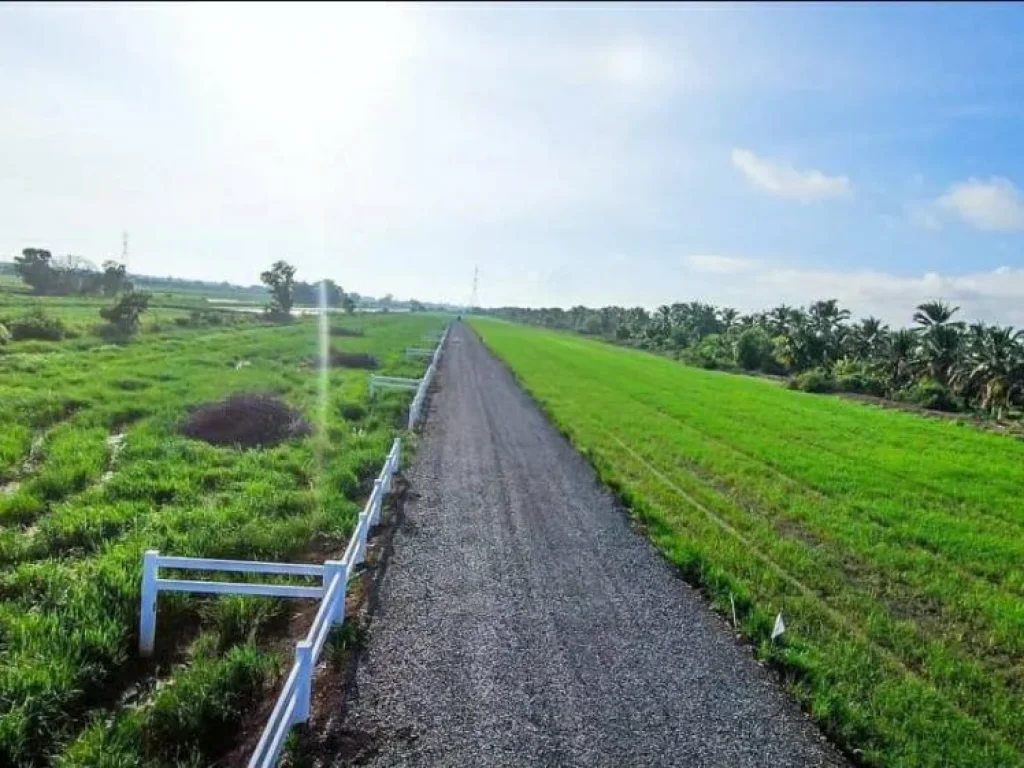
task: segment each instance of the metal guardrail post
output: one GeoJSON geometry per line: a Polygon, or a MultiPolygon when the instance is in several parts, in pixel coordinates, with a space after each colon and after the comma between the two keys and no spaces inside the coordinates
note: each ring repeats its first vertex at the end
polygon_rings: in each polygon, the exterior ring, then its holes
{"type": "Polygon", "coordinates": [[[139,651],[141,656],[148,657],[152,655],[155,642],[157,598],[157,577],[159,552],[155,550],[146,550],[143,559],[143,572],[141,590],[139,636],[139,651]]]}

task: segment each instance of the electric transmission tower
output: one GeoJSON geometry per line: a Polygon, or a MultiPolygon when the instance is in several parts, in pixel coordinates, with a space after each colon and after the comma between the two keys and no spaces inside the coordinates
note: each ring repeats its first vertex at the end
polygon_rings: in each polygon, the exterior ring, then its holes
{"type": "Polygon", "coordinates": [[[478,266],[474,266],[474,271],[470,304],[470,310],[475,311],[478,307],[478,286],[479,270],[478,266]]]}

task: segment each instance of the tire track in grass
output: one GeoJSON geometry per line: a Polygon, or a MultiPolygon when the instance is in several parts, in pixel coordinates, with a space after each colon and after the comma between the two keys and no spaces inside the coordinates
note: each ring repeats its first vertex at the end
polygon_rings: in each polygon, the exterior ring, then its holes
{"type": "MultiPolygon", "coordinates": [[[[966,507],[976,518],[1001,523],[991,533],[997,536],[1015,536],[1024,531],[1024,519],[1017,515],[1007,515],[993,511],[988,507],[955,491],[939,490],[929,481],[901,475],[884,465],[866,458],[855,450],[847,451],[828,443],[822,443],[817,436],[820,430],[799,430],[800,438],[798,442],[814,448],[818,453],[826,453],[848,464],[855,462],[872,470],[876,474],[891,478],[901,484],[915,486],[928,491],[930,496],[922,501],[932,502],[955,518],[966,507]],[[952,506],[947,503],[948,498],[956,499],[961,506],[952,506]]],[[[745,409],[742,413],[745,421],[768,431],[777,431],[778,421],[764,418],[765,409],[745,409]]],[[[807,410],[772,401],[769,405],[773,411],[785,413],[795,417],[806,417],[807,410]]],[[[632,400],[648,407],[655,407],[637,394],[628,394],[632,400]]],[[[660,385],[655,385],[661,395],[674,396],[675,391],[660,385]]],[[[777,468],[771,458],[752,457],[761,463],[765,463],[777,468]]],[[[669,412],[673,419],[679,421],[679,417],[669,412]]],[[[698,429],[703,434],[710,437],[710,433],[698,429]]]]}
{"type": "MultiPolygon", "coordinates": [[[[894,608],[913,611],[921,601],[912,593],[903,592],[896,603],[884,597],[876,598],[867,592],[855,591],[848,593],[853,602],[850,608],[863,616],[873,626],[871,642],[899,654],[899,648],[891,644],[900,638],[904,628],[914,636],[913,654],[905,663],[919,675],[932,680],[946,671],[942,664],[937,671],[929,666],[929,655],[937,651],[946,661],[955,660],[959,669],[970,674],[970,679],[959,680],[959,685],[949,681],[932,683],[937,687],[948,689],[954,698],[962,696],[966,687],[978,693],[978,685],[989,687],[982,699],[989,705],[981,708],[972,705],[969,699],[962,705],[993,728],[1019,739],[1024,738],[1023,723],[1011,715],[1016,705],[1015,691],[1019,688],[1021,676],[1004,653],[993,654],[992,649],[975,644],[964,647],[953,644],[941,633],[930,635],[922,630],[924,625],[918,618],[901,625],[898,611],[893,619],[894,608]],[[875,608],[884,618],[881,626],[872,621],[872,605],[858,606],[857,602],[882,600],[875,608]],[[974,655],[965,655],[962,650],[969,650],[974,655]],[[872,636],[882,637],[881,642],[872,636]]],[[[826,547],[815,554],[825,554],[830,561],[826,566],[837,571],[838,581],[843,584],[852,578],[881,577],[881,572],[849,573],[842,552],[834,549],[837,543],[826,540],[826,547]]],[[[689,467],[676,467],[694,477],[698,484],[720,494],[725,501],[738,504],[731,494],[689,467]]],[[[946,627],[947,631],[956,630],[962,634],[954,640],[975,636],[973,628],[951,617],[946,618],[951,627],[946,627]]],[[[751,519],[764,519],[769,528],[778,529],[767,516],[758,514],[756,508],[746,510],[751,519]]],[[[641,457],[648,468],[655,468],[651,462],[641,457]]],[[[814,568],[824,568],[827,564],[815,564],[814,568]]],[[[693,495],[689,494],[690,498],[700,503],[693,495]]],[[[933,616],[931,626],[937,626],[933,616]]]]}
{"type": "MultiPolygon", "coordinates": [[[[971,511],[976,513],[978,517],[995,519],[1005,524],[1012,525],[1014,534],[1019,533],[1024,521],[1019,515],[1006,515],[993,512],[985,505],[977,501],[973,501],[954,490],[944,489],[937,491],[935,486],[926,480],[904,477],[883,466],[859,456],[855,457],[858,462],[870,466],[878,472],[894,478],[902,483],[914,485],[925,488],[933,493],[936,501],[944,508],[950,508],[944,501],[952,497],[970,506],[971,511]]],[[[745,407],[739,414],[752,423],[773,431],[777,430],[778,420],[765,420],[765,415],[768,411],[787,414],[797,417],[806,417],[807,410],[799,407],[788,398],[775,396],[765,403],[770,409],[745,407]]],[[[831,446],[822,444],[817,440],[820,430],[807,427],[800,430],[801,441],[847,461],[851,460],[851,454],[843,453],[831,446]],[[816,437],[806,437],[810,434],[816,437]]],[[[645,381],[653,394],[674,396],[678,390],[672,388],[671,384],[659,379],[645,381]]],[[[623,358],[622,349],[611,348],[607,350],[601,349],[602,355],[621,367],[623,358]]],[[[855,416],[851,413],[840,412],[835,408],[829,408],[829,416],[845,425],[855,416]]],[[[1015,491],[1015,486],[1007,485],[1002,477],[985,478],[986,482],[1002,483],[1001,489],[1015,491]]],[[[902,444],[886,439],[888,434],[883,431],[879,436],[886,446],[899,449],[902,444]]],[[[955,466],[943,453],[936,463],[955,466]]],[[[707,391],[707,380],[695,378],[701,391],[707,391]]],[[[1019,459],[1021,455],[1017,451],[1007,458],[1019,459]]],[[[897,416],[905,416],[912,419],[913,414],[893,414],[897,416]]],[[[833,406],[837,403],[823,402],[823,405],[833,406]]],[[[774,394],[778,394],[773,387],[770,391],[774,394]]],[[[873,440],[872,447],[880,441],[873,440]]],[[[670,369],[659,373],[671,373],[670,369]]],[[[951,513],[956,513],[960,510],[952,509],[951,513]]],[[[590,346],[586,346],[587,351],[592,351],[590,346]]],[[[632,399],[637,399],[637,395],[631,395],[632,399]]],[[[799,393],[789,393],[796,397],[799,393]]],[[[958,432],[951,436],[957,438],[958,432]]],[[[849,404],[848,408],[852,408],[854,404],[849,404]]],[[[578,350],[580,345],[574,345],[578,350]]],[[[925,435],[930,438],[935,435],[925,435]]],[[[934,455],[931,460],[936,461],[934,455]]]]}
{"type": "MultiPolygon", "coordinates": [[[[1006,570],[991,572],[973,568],[972,563],[951,559],[950,555],[936,546],[908,536],[912,531],[905,530],[910,526],[907,521],[894,522],[889,518],[876,512],[872,506],[850,499],[833,498],[815,484],[789,474],[773,463],[770,458],[763,458],[731,443],[716,434],[696,426],[681,416],[664,411],[633,395],[625,393],[626,397],[649,413],[668,420],[679,429],[691,431],[707,442],[733,453],[766,470],[784,482],[830,506],[848,507],[850,511],[862,513],[879,529],[892,532],[897,538],[900,546],[920,552],[944,565],[965,580],[976,583],[985,587],[998,587],[1001,595],[1005,592],[1024,597],[1024,571],[1008,570],[1013,579],[1005,578],[1006,570]]],[[[822,452],[846,461],[849,457],[839,456],[826,447],[816,446],[822,452]]],[[[1016,536],[1016,530],[1000,532],[1003,537],[1016,536]]]]}
{"type": "MultiPolygon", "coordinates": [[[[876,513],[873,508],[852,500],[846,501],[833,499],[815,485],[788,474],[772,462],[726,441],[717,435],[695,426],[682,416],[664,410],[629,391],[603,386],[604,391],[616,398],[625,397],[651,415],[670,422],[675,428],[694,433],[707,442],[715,445],[769,471],[778,478],[824,503],[830,507],[847,506],[849,511],[842,514],[849,520],[859,526],[863,526],[863,520],[850,512],[859,512],[868,518],[879,531],[889,531],[895,536],[900,547],[917,552],[985,592],[992,592],[993,587],[1001,588],[988,596],[998,601],[1012,595],[1024,595],[1012,582],[1007,584],[995,574],[973,569],[969,563],[963,564],[942,551],[914,540],[907,541],[907,533],[887,518],[876,513]]],[[[600,382],[583,377],[589,387],[600,386],[600,382]]],[[[565,366],[572,368],[571,362],[565,366]]]]}
{"type": "Polygon", "coordinates": [[[993,742],[1003,745],[1021,756],[1018,747],[1006,741],[1000,732],[983,723],[974,715],[966,711],[958,704],[949,700],[933,682],[910,667],[891,651],[875,642],[857,626],[851,623],[838,611],[830,606],[820,594],[793,575],[759,549],[752,540],[657,469],[615,435],[605,431],[605,436],[616,443],[629,457],[692,507],[700,512],[717,527],[741,543],[746,551],[804,597],[819,607],[823,615],[838,628],[844,630],[905,676],[911,678],[931,692],[975,728],[989,736],[993,742]]]}

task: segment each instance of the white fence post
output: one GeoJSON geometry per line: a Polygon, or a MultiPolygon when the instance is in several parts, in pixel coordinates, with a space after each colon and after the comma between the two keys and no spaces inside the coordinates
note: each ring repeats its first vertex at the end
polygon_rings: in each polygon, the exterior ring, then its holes
{"type": "Polygon", "coordinates": [[[337,598],[338,603],[331,615],[331,623],[336,626],[344,622],[345,614],[348,574],[348,565],[343,561],[329,560],[324,563],[325,568],[324,581],[325,594],[330,587],[333,579],[337,576],[341,581],[341,590],[337,598]]]}
{"type": "Polygon", "coordinates": [[[355,562],[349,565],[357,565],[365,562],[366,550],[367,533],[369,526],[369,513],[365,511],[359,514],[357,533],[359,540],[359,544],[356,550],[355,562]]]}
{"type": "Polygon", "coordinates": [[[311,699],[311,688],[313,672],[312,643],[307,640],[302,640],[296,646],[296,662],[298,669],[295,692],[295,705],[293,711],[293,720],[300,723],[307,722],[309,718],[311,699]]]}
{"type": "Polygon", "coordinates": [[[159,552],[155,550],[147,550],[144,555],[141,591],[139,637],[139,651],[141,656],[148,657],[153,654],[155,640],[157,598],[157,576],[159,552]]]}
{"type": "Polygon", "coordinates": [[[374,488],[371,497],[370,503],[371,505],[369,522],[367,528],[371,526],[375,526],[379,523],[384,489],[382,481],[379,478],[374,480],[374,488]]]}

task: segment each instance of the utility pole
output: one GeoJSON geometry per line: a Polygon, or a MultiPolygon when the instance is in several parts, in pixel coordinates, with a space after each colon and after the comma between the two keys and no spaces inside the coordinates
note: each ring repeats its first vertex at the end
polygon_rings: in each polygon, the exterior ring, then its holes
{"type": "Polygon", "coordinates": [[[125,266],[127,271],[128,259],[128,234],[127,230],[123,230],[122,235],[122,248],[121,261],[125,266]]]}
{"type": "Polygon", "coordinates": [[[479,270],[478,266],[474,266],[474,271],[472,287],[472,292],[470,304],[470,310],[474,312],[477,308],[478,302],[478,284],[479,270]]]}

